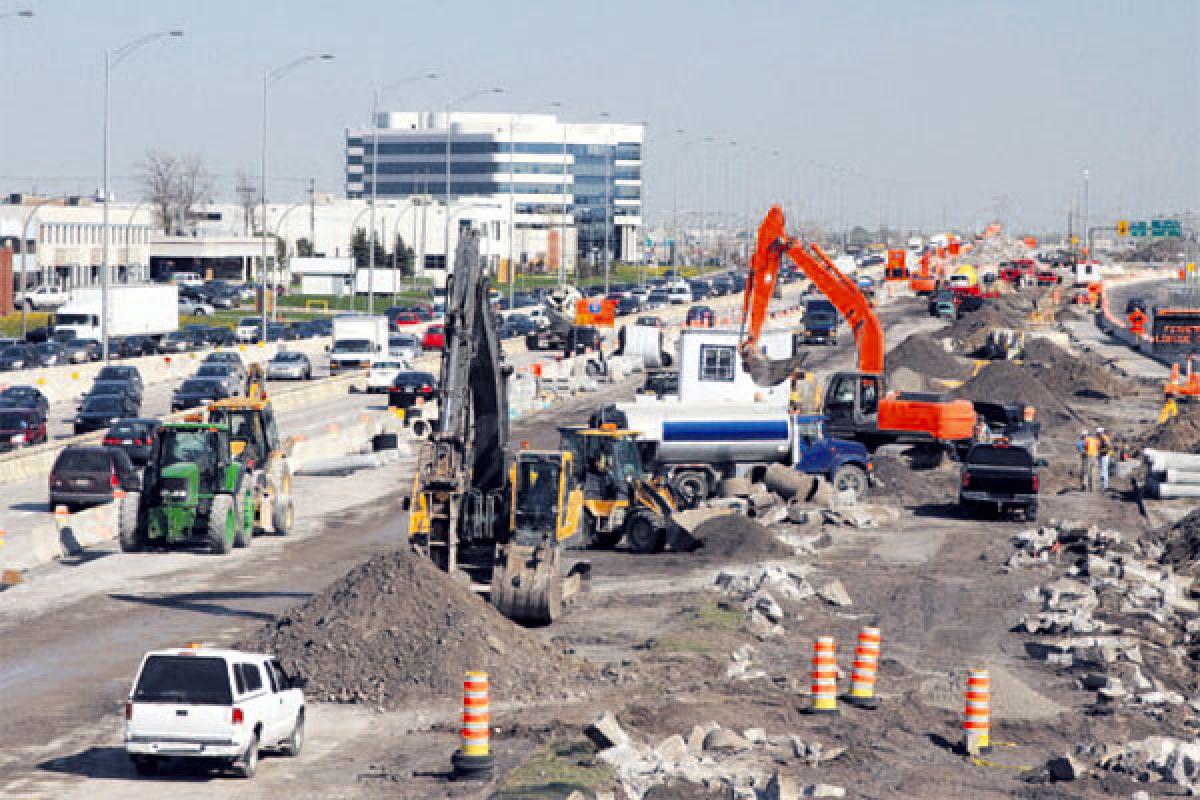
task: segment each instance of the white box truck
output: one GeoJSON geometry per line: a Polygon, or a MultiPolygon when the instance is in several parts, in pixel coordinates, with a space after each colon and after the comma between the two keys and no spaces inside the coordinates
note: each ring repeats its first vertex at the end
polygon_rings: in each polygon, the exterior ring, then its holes
{"type": "MultiPolygon", "coordinates": [[[[149,284],[145,285],[117,285],[108,287],[108,334],[110,338],[138,335],[159,336],[179,330],[178,287],[173,284],[149,284]]],[[[70,298],[56,313],[55,331],[69,330],[78,338],[99,340],[101,336],[102,289],[98,286],[72,289],[70,298]]]]}
{"type": "Polygon", "coordinates": [[[333,319],[333,343],[330,355],[330,374],[335,375],[350,369],[368,369],[372,361],[387,355],[388,347],[388,330],[386,317],[377,315],[339,315],[333,319]]]}

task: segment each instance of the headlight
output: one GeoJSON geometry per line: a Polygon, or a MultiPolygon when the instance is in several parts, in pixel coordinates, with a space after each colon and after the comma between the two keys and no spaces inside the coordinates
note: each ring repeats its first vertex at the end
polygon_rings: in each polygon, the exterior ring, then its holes
{"type": "Polygon", "coordinates": [[[26,434],[18,434],[14,435],[10,438],[10,443],[15,444],[23,444],[26,440],[26,434]]]}

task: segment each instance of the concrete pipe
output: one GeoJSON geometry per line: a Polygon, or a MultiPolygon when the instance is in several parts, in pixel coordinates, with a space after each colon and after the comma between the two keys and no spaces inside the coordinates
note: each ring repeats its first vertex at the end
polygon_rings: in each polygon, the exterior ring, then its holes
{"type": "Polygon", "coordinates": [[[1155,494],[1160,499],[1183,498],[1195,498],[1200,497],[1200,484],[1153,483],[1150,487],[1155,494]]]}
{"type": "Polygon", "coordinates": [[[1171,484],[1192,485],[1200,485],[1200,471],[1191,471],[1175,469],[1167,469],[1164,474],[1165,479],[1163,482],[1171,484]]]}
{"type": "Polygon", "coordinates": [[[1154,471],[1158,472],[1173,469],[1191,470],[1200,471],[1200,455],[1194,454],[1152,449],[1145,449],[1144,454],[1154,471]]]}
{"type": "Polygon", "coordinates": [[[795,470],[780,464],[771,464],[766,468],[763,481],[767,488],[785,500],[791,500],[797,496],[804,497],[813,489],[812,485],[815,480],[812,476],[796,472],[795,470]]]}

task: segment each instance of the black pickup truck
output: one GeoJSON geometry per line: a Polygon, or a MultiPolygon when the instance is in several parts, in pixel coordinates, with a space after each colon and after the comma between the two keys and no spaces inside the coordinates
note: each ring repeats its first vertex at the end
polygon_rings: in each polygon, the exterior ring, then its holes
{"type": "Polygon", "coordinates": [[[976,444],[971,447],[963,462],[959,499],[960,507],[970,515],[978,515],[988,510],[999,512],[1021,509],[1027,522],[1037,519],[1039,481],[1036,458],[1028,447],[1009,444],[976,444]]]}
{"type": "Polygon", "coordinates": [[[1037,458],[1037,447],[1040,437],[1041,423],[1033,420],[1026,421],[1024,417],[1025,403],[1010,403],[1004,404],[985,401],[974,401],[973,406],[976,414],[985,420],[993,437],[1004,439],[1009,445],[1025,447],[1037,458]]]}

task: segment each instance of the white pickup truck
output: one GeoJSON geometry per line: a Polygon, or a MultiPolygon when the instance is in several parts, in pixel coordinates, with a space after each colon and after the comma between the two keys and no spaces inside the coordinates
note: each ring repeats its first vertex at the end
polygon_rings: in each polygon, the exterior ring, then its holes
{"type": "Polygon", "coordinates": [[[238,651],[192,646],[184,648],[150,652],[143,658],[126,705],[125,748],[138,774],[153,775],[167,758],[205,759],[230,767],[240,777],[254,777],[261,748],[277,749],[287,756],[299,756],[304,738],[305,701],[297,680],[288,677],[273,656],[238,651]]]}
{"type": "Polygon", "coordinates": [[[16,295],[15,302],[18,306],[23,304],[27,309],[43,311],[56,309],[68,302],[69,293],[61,287],[49,285],[44,285],[16,295]]]}

